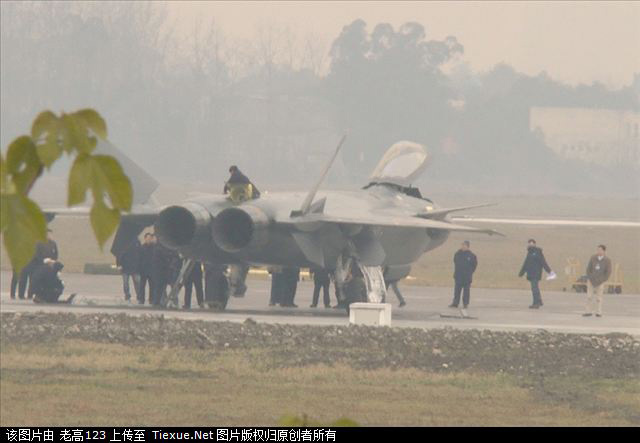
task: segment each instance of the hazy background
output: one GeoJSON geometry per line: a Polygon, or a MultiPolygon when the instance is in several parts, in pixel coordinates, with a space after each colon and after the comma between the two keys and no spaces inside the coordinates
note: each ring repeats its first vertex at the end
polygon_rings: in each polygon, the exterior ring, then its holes
{"type": "Polygon", "coordinates": [[[1,141],[3,150],[12,139],[27,130],[36,113],[44,109],[57,111],[93,107],[106,118],[111,140],[164,183],[185,183],[197,190],[219,190],[229,164],[237,164],[261,187],[304,186],[316,175],[343,132],[350,132],[343,152],[328,181],[328,186],[362,185],[384,151],[394,142],[405,138],[425,144],[432,155],[432,165],[419,184],[425,194],[452,192],[639,197],[638,113],[640,106],[640,4],[631,2],[498,2],[369,2],[152,2],[1,2],[1,141]],[[537,129],[531,118],[531,108],[560,109],[564,119],[553,128],[560,140],[570,131],[586,134],[606,120],[619,129],[608,129],[597,146],[576,142],[578,151],[622,151],[611,163],[579,155],[569,159],[550,148],[549,136],[537,129]],[[587,121],[574,121],[574,110],[589,110],[587,121]],[[621,130],[625,131],[623,147],[618,148],[621,130]]]}

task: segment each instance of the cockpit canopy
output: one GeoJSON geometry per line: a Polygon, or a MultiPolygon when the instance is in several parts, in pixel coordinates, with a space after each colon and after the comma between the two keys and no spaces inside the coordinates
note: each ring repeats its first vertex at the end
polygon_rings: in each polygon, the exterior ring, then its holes
{"type": "Polygon", "coordinates": [[[400,141],[391,146],[384,155],[370,176],[370,183],[388,183],[397,185],[403,187],[407,187],[413,183],[422,173],[426,168],[429,157],[424,146],[410,141],[400,141]]]}

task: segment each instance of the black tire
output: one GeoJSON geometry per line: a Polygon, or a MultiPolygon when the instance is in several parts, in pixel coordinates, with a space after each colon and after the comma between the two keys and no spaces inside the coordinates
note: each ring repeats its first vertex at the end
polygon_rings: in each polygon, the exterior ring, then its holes
{"type": "Polygon", "coordinates": [[[621,294],[622,292],[622,287],[620,286],[616,286],[615,289],[615,293],[617,294],[621,294]]]}
{"type": "Polygon", "coordinates": [[[345,307],[348,314],[349,312],[349,307],[351,303],[362,302],[367,302],[366,289],[366,284],[363,277],[355,277],[343,286],[343,290],[346,300],[345,307]]]}
{"type": "Polygon", "coordinates": [[[226,283],[225,285],[226,279],[225,277],[225,281],[219,282],[220,287],[217,290],[213,299],[211,299],[208,303],[209,308],[215,311],[220,312],[225,310],[229,300],[230,296],[230,288],[226,283]]]}

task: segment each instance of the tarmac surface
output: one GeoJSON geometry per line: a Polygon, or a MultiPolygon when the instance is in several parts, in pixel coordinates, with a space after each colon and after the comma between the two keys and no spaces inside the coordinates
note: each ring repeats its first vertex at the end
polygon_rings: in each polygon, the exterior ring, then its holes
{"type": "MultiPolygon", "coordinates": [[[[531,302],[530,290],[517,290],[472,288],[468,313],[474,319],[444,318],[440,315],[457,315],[458,311],[447,307],[452,300],[452,288],[399,285],[408,304],[398,309],[396,297],[391,292],[387,299],[393,304],[392,326],[428,329],[448,327],[459,329],[474,329],[500,331],[529,331],[542,329],[551,332],[590,334],[624,333],[640,337],[640,294],[605,294],[603,305],[603,318],[583,317],[587,295],[570,292],[545,292],[542,284],[544,306],[538,310],[527,309],[531,302]]],[[[299,282],[296,298],[297,308],[268,307],[270,279],[250,278],[247,283],[249,288],[245,297],[231,298],[225,313],[199,309],[193,295],[193,308],[189,310],[156,309],[146,305],[126,304],[122,292],[122,279],[116,275],[62,274],[66,288],[64,297],[74,292],[78,294],[72,305],[49,305],[35,304],[29,300],[11,300],[9,296],[11,273],[3,270],[0,275],[0,313],[60,312],[84,314],[111,313],[122,313],[133,315],[163,314],[165,318],[190,320],[243,322],[249,318],[259,323],[275,324],[341,326],[347,325],[349,320],[345,310],[318,308],[310,308],[313,286],[312,281],[299,282]]],[[[336,304],[332,289],[332,303],[336,304]]]]}

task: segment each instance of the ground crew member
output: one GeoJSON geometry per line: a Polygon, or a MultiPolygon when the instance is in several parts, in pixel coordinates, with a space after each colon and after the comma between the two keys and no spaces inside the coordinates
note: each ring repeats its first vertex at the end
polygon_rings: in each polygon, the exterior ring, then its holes
{"type": "Polygon", "coordinates": [[[310,307],[313,308],[317,307],[318,302],[321,288],[323,291],[323,296],[324,308],[330,308],[330,296],[329,292],[330,278],[328,271],[321,268],[317,268],[312,270],[313,277],[314,281],[314,289],[312,303],[310,307]]]}
{"type": "Polygon", "coordinates": [[[274,266],[269,268],[269,272],[271,275],[271,282],[270,297],[269,306],[276,306],[282,302],[286,286],[284,280],[284,275],[281,268],[276,266],[274,266]]]}
{"type": "Polygon", "coordinates": [[[233,202],[238,203],[251,199],[259,198],[260,194],[258,190],[246,176],[239,170],[237,166],[233,165],[229,169],[230,176],[223,189],[224,194],[229,194],[229,197],[233,202]]]}
{"type": "Polygon", "coordinates": [[[387,289],[391,288],[396,296],[399,302],[399,306],[400,308],[405,306],[406,302],[404,298],[397,285],[398,284],[398,280],[394,280],[396,281],[389,282],[386,289],[387,289]]]}
{"type": "Polygon", "coordinates": [[[140,249],[140,280],[138,298],[138,304],[145,304],[147,282],[149,286],[149,295],[148,299],[149,303],[152,303],[152,296],[154,292],[154,283],[151,277],[152,275],[152,259],[156,245],[153,233],[145,232],[143,243],[140,249]]]}
{"type": "Polygon", "coordinates": [[[174,286],[179,271],[181,260],[177,252],[170,250],[157,241],[152,258],[152,265],[151,276],[155,291],[152,298],[152,304],[155,306],[160,306],[166,298],[167,294],[167,286],[174,286]]]}
{"type": "Polygon", "coordinates": [[[12,270],[12,276],[10,286],[10,298],[15,300],[16,296],[16,290],[18,285],[19,279],[19,274],[14,270],[12,270]]]}
{"type": "Polygon", "coordinates": [[[190,309],[191,303],[192,288],[195,286],[196,297],[199,308],[204,308],[203,287],[203,282],[202,263],[197,261],[196,260],[189,274],[185,277],[184,290],[185,288],[184,304],[183,309],[190,309]]]}
{"type": "Polygon", "coordinates": [[[539,282],[542,277],[542,272],[543,268],[549,274],[552,272],[543,254],[542,249],[536,246],[536,241],[533,239],[528,240],[527,255],[518,276],[521,277],[526,273],[531,286],[533,301],[532,305],[528,307],[531,309],[539,309],[543,304],[539,287],[539,282]]]}
{"type": "Polygon", "coordinates": [[[586,270],[587,280],[587,312],[582,315],[586,317],[594,315],[592,299],[595,291],[597,304],[597,309],[595,312],[596,317],[602,317],[602,303],[604,284],[610,277],[612,270],[611,260],[606,255],[606,245],[599,245],[597,248],[597,253],[591,257],[586,270]]]}
{"type": "Polygon", "coordinates": [[[390,287],[396,296],[399,302],[399,307],[403,307],[407,304],[402,294],[399,289],[397,284],[399,281],[399,279],[391,280],[388,279],[389,271],[389,267],[385,267],[383,275],[387,293],[390,287]]]}
{"type": "Polygon", "coordinates": [[[283,286],[284,290],[280,304],[280,306],[285,307],[291,307],[296,308],[298,307],[294,302],[295,297],[297,289],[297,283],[299,280],[300,269],[298,268],[291,267],[283,269],[283,286]]]}
{"type": "Polygon", "coordinates": [[[71,294],[67,300],[59,302],[59,297],[63,294],[64,286],[57,273],[64,267],[61,263],[50,258],[46,258],[43,263],[34,273],[32,279],[32,283],[35,303],[71,303],[76,294],[71,294]]]}
{"type": "Polygon", "coordinates": [[[335,295],[337,300],[337,302],[335,306],[332,307],[335,309],[339,309],[345,307],[341,303],[341,299],[343,299],[343,297],[340,292],[340,288],[336,276],[335,271],[330,274],[331,279],[333,282],[335,295]]]}
{"type": "Polygon", "coordinates": [[[454,297],[452,303],[449,307],[454,308],[458,308],[461,293],[463,293],[463,306],[466,310],[470,301],[470,288],[472,281],[472,276],[477,267],[477,257],[470,249],[470,242],[466,240],[461,244],[460,249],[454,254],[454,275],[453,275],[455,283],[454,292],[454,297]]]}
{"type": "Polygon", "coordinates": [[[44,242],[38,242],[36,245],[36,251],[31,261],[23,270],[20,275],[20,279],[18,285],[18,292],[19,298],[23,299],[28,282],[27,298],[30,299],[33,297],[32,278],[33,274],[43,265],[45,259],[58,260],[58,250],[56,242],[51,237],[51,230],[47,228],[47,240],[44,242]]]}
{"type": "Polygon", "coordinates": [[[141,281],[140,272],[141,262],[141,245],[137,237],[116,259],[116,264],[120,270],[122,275],[124,296],[126,302],[131,302],[131,294],[129,281],[132,279],[137,300],[140,300],[140,287],[141,281]]]}

